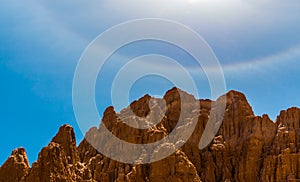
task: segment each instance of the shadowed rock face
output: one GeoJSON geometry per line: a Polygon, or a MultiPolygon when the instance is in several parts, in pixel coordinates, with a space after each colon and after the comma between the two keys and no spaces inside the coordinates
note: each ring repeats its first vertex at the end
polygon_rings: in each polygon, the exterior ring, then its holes
{"type": "MultiPolygon", "coordinates": [[[[0,182],[15,182],[20,181],[24,182],[73,181],[107,181],[120,182],[125,181],[132,182],[139,181],[143,182],[170,181],[194,182],[199,181],[296,181],[300,179],[300,108],[291,108],[280,113],[275,122],[271,121],[267,115],[255,116],[251,107],[242,93],[231,91],[226,94],[226,109],[221,126],[213,140],[206,148],[199,150],[198,144],[215,102],[208,100],[197,100],[191,95],[174,88],[167,92],[164,98],[166,105],[162,107],[160,103],[162,99],[156,99],[155,105],[149,105],[151,98],[148,94],[136,101],[119,113],[115,112],[113,107],[106,108],[100,127],[92,127],[86,134],[86,138],[76,148],[75,135],[71,126],[65,125],[60,128],[57,134],[48,145],[42,149],[36,162],[30,168],[25,150],[21,148],[14,150],[9,158],[0,168],[0,182]],[[191,110],[197,102],[201,104],[200,114],[197,119],[197,126],[188,141],[176,152],[167,158],[148,164],[135,165],[118,162],[110,159],[99,153],[88,141],[97,142],[101,136],[101,127],[106,126],[116,137],[131,143],[142,144],[151,143],[163,139],[175,128],[183,105],[191,110]],[[165,115],[159,123],[148,129],[135,129],[122,122],[119,118],[125,118],[131,122],[137,122],[156,123],[156,117],[148,117],[150,110],[159,113],[165,110],[165,115]],[[184,97],[185,103],[180,103],[180,95],[184,97]],[[133,113],[139,116],[141,120],[137,120],[133,113]],[[133,112],[129,112],[130,107],[133,112]]],[[[146,157],[154,157],[164,150],[163,145],[151,155],[146,157]]],[[[144,157],[142,152],[138,151],[132,154],[138,159],[144,157]]],[[[190,124],[188,118],[184,124],[190,124]]],[[[119,150],[111,150],[112,154],[119,150]]]]}

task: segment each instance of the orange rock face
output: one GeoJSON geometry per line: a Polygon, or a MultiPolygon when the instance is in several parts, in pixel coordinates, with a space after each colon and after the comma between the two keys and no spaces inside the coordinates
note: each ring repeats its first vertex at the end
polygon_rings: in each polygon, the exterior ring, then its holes
{"type": "MultiPolygon", "coordinates": [[[[63,125],[49,144],[40,151],[37,161],[30,167],[26,154],[25,149],[21,148],[14,150],[9,158],[0,168],[0,182],[57,182],[81,181],[92,182],[98,181],[119,182],[150,182],[169,181],[173,182],[224,181],[296,181],[300,180],[300,108],[291,108],[280,113],[275,122],[271,121],[267,115],[255,116],[251,107],[242,93],[231,91],[221,97],[226,98],[226,108],[222,123],[216,135],[209,145],[203,149],[197,148],[212,110],[217,101],[203,100],[197,100],[191,95],[174,88],[167,92],[163,99],[156,99],[146,95],[133,103],[119,113],[115,112],[113,107],[106,108],[100,127],[92,127],[86,134],[85,138],[77,148],[74,131],[70,125],[63,125]],[[164,139],[174,130],[185,132],[184,128],[192,122],[192,118],[186,118],[180,128],[175,128],[181,113],[194,111],[197,104],[201,106],[196,112],[200,112],[196,119],[196,127],[187,141],[178,150],[168,157],[152,163],[142,164],[127,164],[113,160],[99,153],[92,144],[100,142],[102,128],[105,127],[118,138],[130,143],[139,144],[148,144],[164,139]],[[138,125],[142,123],[153,126],[146,129],[137,129],[127,125],[120,119],[125,119],[133,125],[138,125]],[[161,113],[165,113],[160,122],[157,121],[161,113]],[[184,97],[184,102],[180,102],[180,97],[184,97]],[[153,116],[149,116],[149,112],[154,112],[153,116]],[[150,101],[154,101],[151,106],[150,101]],[[161,104],[164,100],[165,105],[161,104]]],[[[138,161],[147,158],[155,158],[169,148],[175,147],[177,144],[168,143],[157,147],[151,155],[145,155],[144,151],[136,150],[128,154],[125,149],[123,154],[132,156],[138,161]]],[[[117,155],[121,146],[115,146],[108,137],[104,146],[110,148],[111,155],[117,155]]]]}
{"type": "Polygon", "coordinates": [[[24,179],[23,177],[27,175],[30,169],[29,163],[27,157],[27,155],[24,148],[21,148],[14,150],[11,155],[8,159],[2,166],[0,169],[0,181],[20,181],[24,179]]]}

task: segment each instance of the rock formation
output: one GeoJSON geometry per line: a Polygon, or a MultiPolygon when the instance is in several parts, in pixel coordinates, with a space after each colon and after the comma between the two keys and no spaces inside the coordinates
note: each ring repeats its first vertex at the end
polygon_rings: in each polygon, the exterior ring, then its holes
{"type": "Polygon", "coordinates": [[[27,175],[30,169],[29,163],[27,157],[27,155],[24,148],[19,148],[15,150],[14,150],[11,155],[7,160],[2,166],[0,169],[0,181],[19,181],[23,180],[23,177],[27,175]]]}
{"type": "MultiPolygon", "coordinates": [[[[226,107],[221,126],[213,140],[205,149],[199,149],[198,144],[203,133],[211,112],[215,107],[217,101],[205,100],[197,100],[192,96],[174,87],[166,93],[163,99],[156,99],[146,95],[133,103],[118,114],[113,107],[108,107],[104,113],[100,126],[91,128],[86,134],[85,139],[76,147],[74,130],[68,125],[63,125],[49,144],[40,151],[37,161],[30,168],[25,150],[21,148],[14,150],[9,158],[0,168],[0,182],[53,182],[60,181],[64,182],[79,181],[93,182],[97,181],[120,182],[140,182],[172,181],[176,182],[221,181],[271,181],[300,181],[300,108],[291,108],[280,113],[275,122],[271,121],[267,115],[255,116],[250,105],[243,94],[235,91],[231,91],[221,97],[226,98],[226,107]],[[197,103],[201,105],[196,120],[196,127],[188,141],[169,157],[152,163],[144,164],[127,164],[113,160],[99,153],[91,144],[100,142],[101,130],[104,126],[117,137],[130,143],[141,144],[151,143],[165,138],[171,132],[175,129],[180,113],[191,112],[197,103]],[[147,129],[137,129],[129,126],[122,121],[126,120],[132,124],[138,125],[142,122],[150,125],[157,122],[158,117],[161,113],[165,113],[160,122],[147,129]],[[185,98],[183,103],[179,102],[181,97],[185,98]],[[156,113],[149,117],[149,111],[156,113]],[[148,104],[154,99],[154,104],[148,104]],[[162,102],[167,103],[164,107],[162,102]]],[[[154,158],[162,152],[166,146],[160,146],[149,156],[145,156],[142,151],[137,150],[130,154],[138,160],[142,160],[146,157],[154,158]]],[[[111,154],[117,153],[120,146],[114,146],[107,137],[105,146],[112,147],[111,154]]],[[[182,128],[190,123],[191,119],[186,118],[182,128]]]]}

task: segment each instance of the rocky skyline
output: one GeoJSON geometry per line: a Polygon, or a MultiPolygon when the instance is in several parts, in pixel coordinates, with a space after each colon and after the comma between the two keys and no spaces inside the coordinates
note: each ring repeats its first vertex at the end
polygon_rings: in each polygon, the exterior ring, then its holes
{"type": "MultiPolygon", "coordinates": [[[[255,116],[244,94],[236,91],[231,91],[226,94],[226,110],[221,127],[211,143],[206,148],[199,150],[198,144],[207,122],[213,101],[207,100],[199,100],[184,92],[174,88],[165,93],[164,98],[167,104],[166,116],[163,121],[149,129],[143,130],[135,129],[127,126],[116,117],[121,113],[116,113],[113,107],[108,107],[105,112],[100,126],[92,128],[86,133],[86,138],[92,138],[96,141],[99,136],[101,125],[105,125],[111,132],[121,139],[133,143],[149,143],[160,139],[167,135],[174,129],[178,115],[180,111],[179,92],[190,98],[189,102],[184,104],[190,105],[194,102],[200,102],[201,106],[196,128],[189,139],[177,152],[162,160],[148,164],[133,165],[115,161],[101,154],[85,139],[77,147],[73,128],[69,125],[63,125],[48,146],[44,147],[39,154],[37,161],[30,167],[25,149],[17,148],[0,168],[0,182],[6,182],[25,181],[29,182],[42,181],[114,181],[118,182],[125,181],[252,181],[295,181],[300,178],[300,109],[295,107],[281,111],[275,122],[271,121],[267,115],[255,116]]],[[[148,103],[151,98],[148,94],[129,105],[134,113],[142,117],[146,117],[150,110],[148,103]]],[[[132,155],[142,155],[138,152],[132,155]]]]}

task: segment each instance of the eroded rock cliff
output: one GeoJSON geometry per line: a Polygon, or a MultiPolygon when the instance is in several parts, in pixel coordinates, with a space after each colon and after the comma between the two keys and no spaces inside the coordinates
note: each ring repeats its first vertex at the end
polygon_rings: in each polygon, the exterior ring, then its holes
{"type": "MultiPolygon", "coordinates": [[[[271,121],[267,115],[255,116],[243,93],[231,91],[221,97],[226,98],[226,105],[224,117],[222,117],[222,124],[212,142],[205,149],[199,149],[198,145],[212,111],[218,101],[204,100],[197,100],[191,95],[174,88],[166,93],[163,99],[156,99],[146,95],[133,103],[118,114],[113,107],[108,107],[104,113],[100,126],[91,128],[86,134],[85,139],[76,147],[75,135],[72,127],[68,125],[63,125],[49,144],[40,151],[37,161],[30,167],[26,154],[25,149],[21,148],[14,150],[9,158],[0,168],[0,182],[15,182],[20,181],[24,182],[69,181],[90,181],[137,182],[176,181],[188,182],[207,181],[294,181],[300,180],[300,108],[291,108],[280,113],[275,122],[271,121]],[[197,104],[201,105],[196,120],[196,126],[186,143],[170,156],[156,162],[145,164],[128,164],[115,161],[99,153],[91,144],[101,142],[102,130],[104,126],[118,138],[130,143],[139,144],[147,144],[163,139],[174,130],[181,113],[194,111],[197,104]],[[146,129],[137,129],[129,126],[122,121],[126,120],[137,127],[142,122],[146,125],[155,124],[162,113],[161,122],[146,129]],[[185,102],[180,102],[183,96],[185,102]],[[149,112],[155,113],[149,116],[149,112]]],[[[167,146],[160,146],[149,156],[145,156],[143,151],[135,150],[130,155],[136,157],[136,160],[142,160],[146,157],[154,158],[169,147],[176,147],[171,144],[167,146]]],[[[117,155],[120,148],[107,138],[102,146],[110,147],[112,155],[117,155]]],[[[184,128],[192,122],[193,118],[186,118],[181,127],[175,128],[180,132],[185,132],[184,128]]]]}

